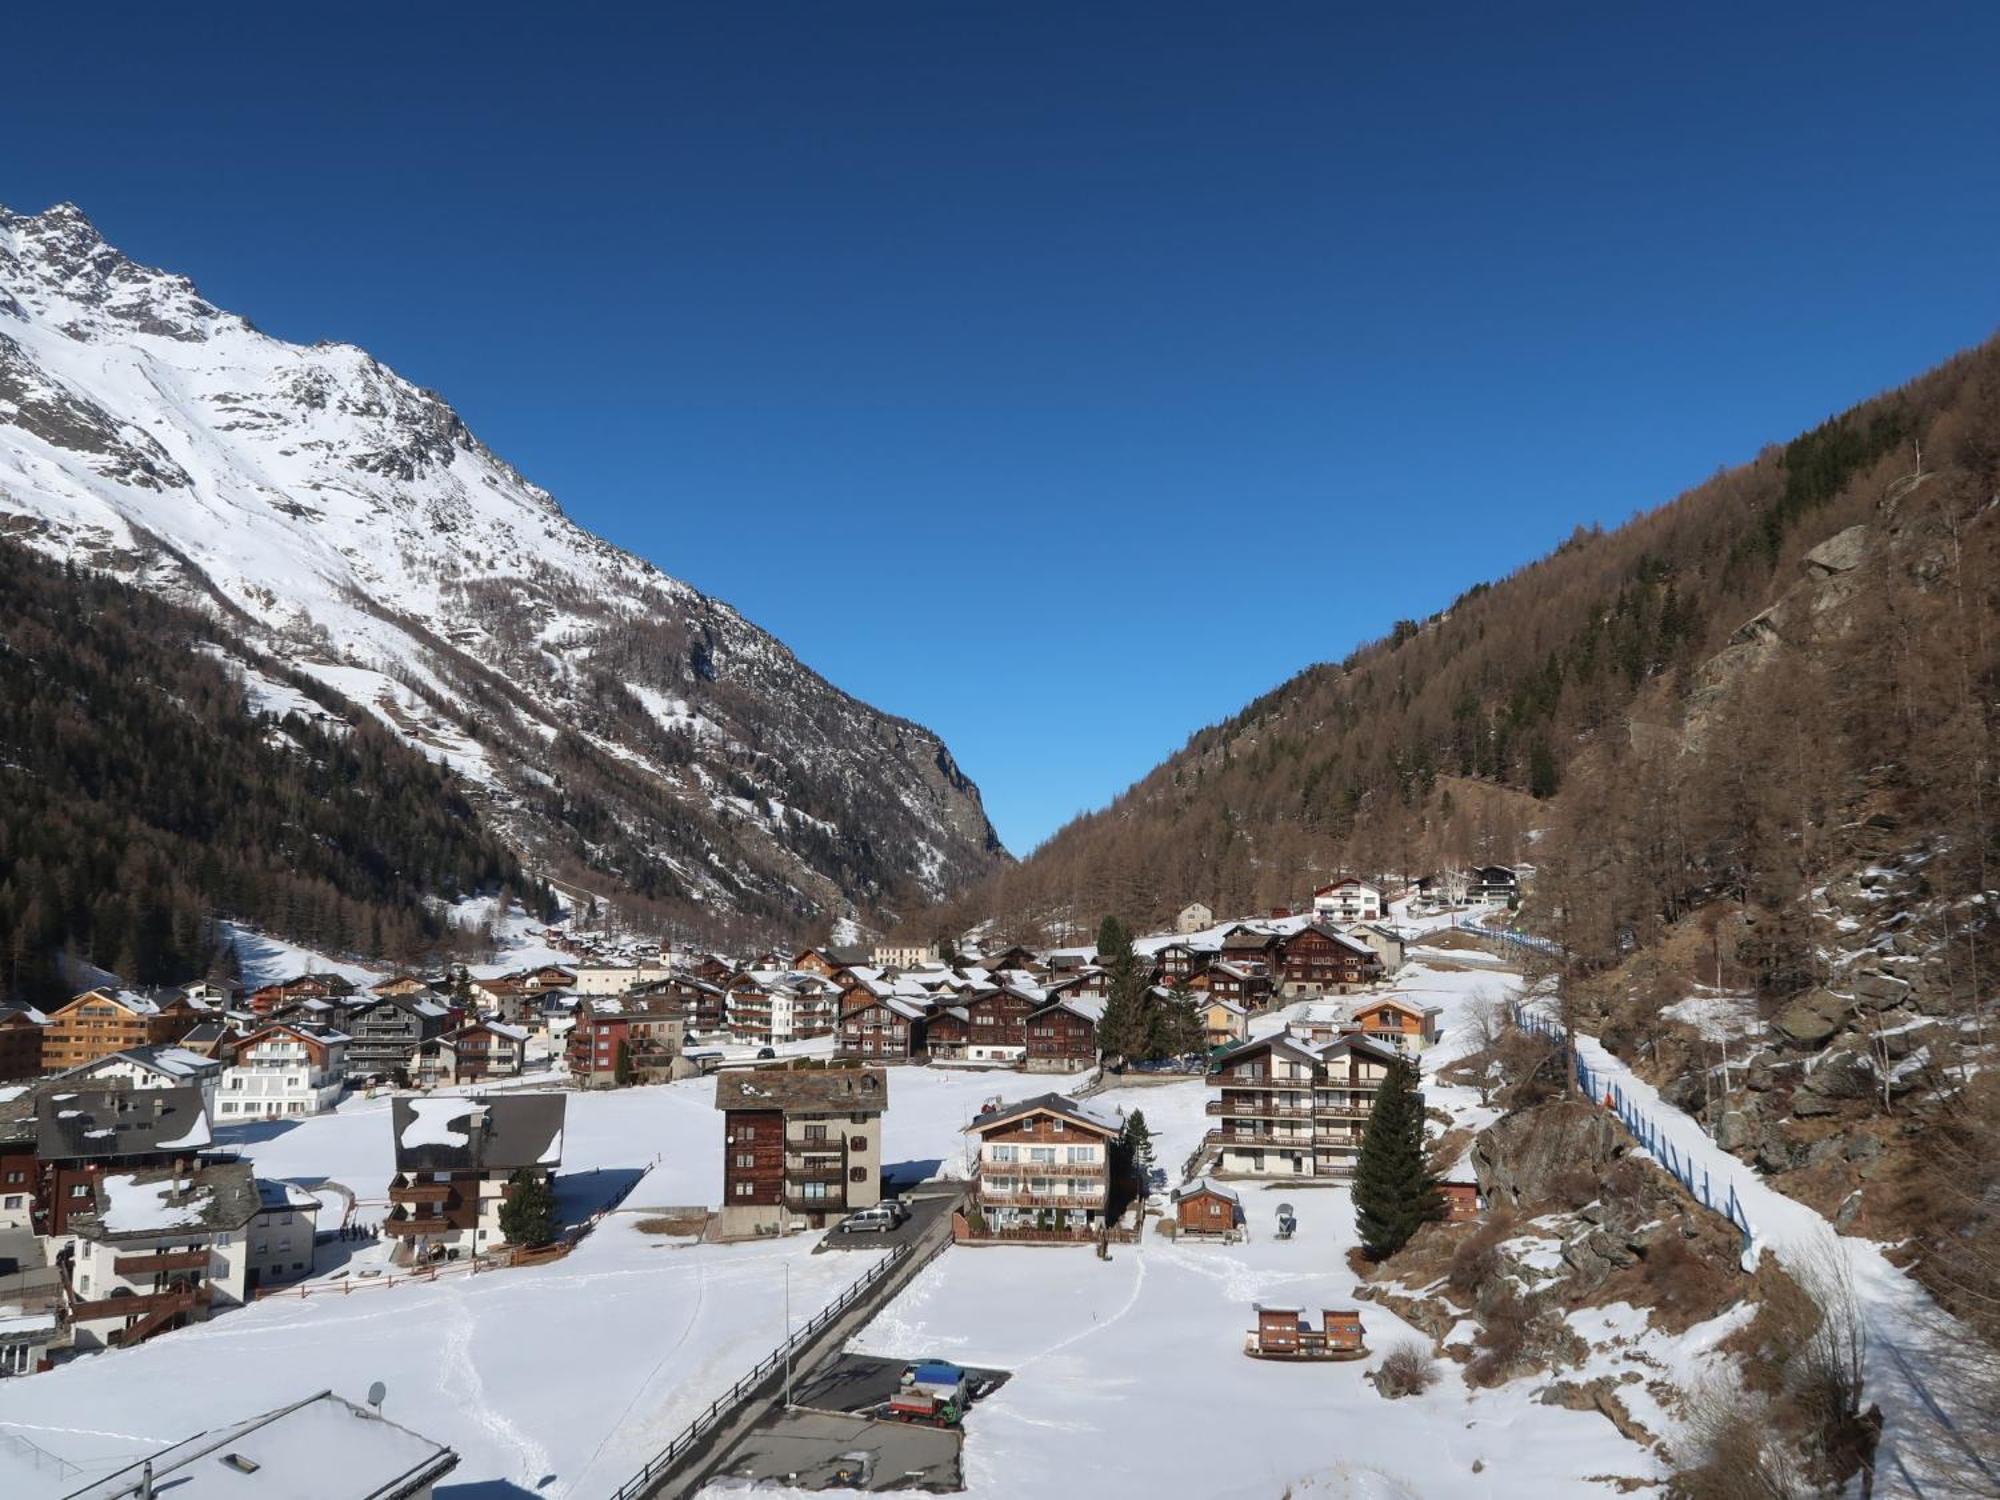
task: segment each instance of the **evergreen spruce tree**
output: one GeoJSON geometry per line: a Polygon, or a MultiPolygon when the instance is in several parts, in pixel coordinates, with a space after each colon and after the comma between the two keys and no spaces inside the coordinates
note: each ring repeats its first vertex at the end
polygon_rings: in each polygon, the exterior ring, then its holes
{"type": "Polygon", "coordinates": [[[635,1076],[631,1053],[631,1045],[629,1039],[621,1039],[617,1045],[614,1066],[614,1085],[621,1087],[633,1084],[635,1076]]]}
{"type": "Polygon", "coordinates": [[[503,1235],[509,1243],[532,1248],[554,1240],[556,1229],[554,1195],[545,1175],[525,1166],[510,1177],[510,1191],[500,1210],[499,1219],[503,1235]]]}
{"type": "Polygon", "coordinates": [[[1157,996],[1148,991],[1149,1009],[1149,1056],[1157,1058],[1183,1058],[1202,1053],[1206,1045],[1205,1029],[1193,992],[1177,984],[1166,996],[1157,996]]]}
{"type": "Polygon", "coordinates": [[[1106,916],[1100,927],[1098,937],[1098,963],[1106,971],[1108,984],[1106,1009],[1099,1027],[1099,1044],[1103,1051],[1132,1061],[1150,1056],[1150,1025],[1146,1007],[1147,976],[1133,949],[1130,933],[1116,916],[1106,916]]]}
{"type": "Polygon", "coordinates": [[[1379,1262],[1400,1249],[1422,1224],[1443,1217],[1445,1205],[1425,1155],[1423,1102],[1414,1065],[1398,1058],[1378,1088],[1357,1159],[1354,1188],[1358,1235],[1365,1253],[1379,1262]]]}
{"type": "Polygon", "coordinates": [[[1120,1142],[1133,1168],[1144,1180],[1155,1164],[1152,1134],[1141,1110],[1135,1109],[1127,1118],[1120,1142]]]}

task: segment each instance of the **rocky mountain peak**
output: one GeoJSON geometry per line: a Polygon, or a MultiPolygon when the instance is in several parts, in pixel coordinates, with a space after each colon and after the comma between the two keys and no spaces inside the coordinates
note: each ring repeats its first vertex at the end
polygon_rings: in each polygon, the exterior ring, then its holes
{"type": "Polygon", "coordinates": [[[732,609],[573,525],[552,498],[481,444],[448,403],[349,343],[294,346],[204,301],[185,277],[140,266],[104,242],[82,212],[62,204],[37,215],[0,215],[0,530],[27,534],[38,547],[231,615],[259,646],[344,693],[476,786],[488,817],[545,869],[594,894],[636,890],[671,910],[753,919],[767,928],[928,900],[987,870],[1001,856],[974,787],[937,736],[842,694],[732,609]]]}

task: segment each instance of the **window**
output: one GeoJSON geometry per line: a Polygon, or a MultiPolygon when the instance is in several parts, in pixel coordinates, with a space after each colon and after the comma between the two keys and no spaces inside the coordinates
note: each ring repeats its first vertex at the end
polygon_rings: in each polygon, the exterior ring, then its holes
{"type": "Polygon", "coordinates": [[[857,1166],[850,1168],[849,1181],[856,1183],[866,1182],[867,1172],[864,1167],[857,1166]]]}
{"type": "Polygon", "coordinates": [[[822,1124],[806,1124],[803,1129],[804,1138],[808,1141],[823,1142],[827,1139],[827,1125],[822,1124]]]}
{"type": "Polygon", "coordinates": [[[754,1185],[748,1182],[738,1182],[735,1186],[736,1196],[740,1198],[752,1196],[754,1185]]]}
{"type": "Polygon", "coordinates": [[[1073,1146],[1068,1149],[1068,1161],[1073,1164],[1089,1164],[1094,1158],[1094,1149],[1087,1146],[1073,1146]]]}
{"type": "Polygon", "coordinates": [[[1012,1163],[1018,1159],[1016,1147],[1009,1145],[997,1145],[992,1148],[992,1160],[997,1162],[1012,1163]]]}
{"type": "Polygon", "coordinates": [[[87,1183],[76,1183],[71,1185],[69,1195],[72,1200],[90,1197],[91,1193],[91,1185],[87,1183]]]}
{"type": "Polygon", "coordinates": [[[753,1153],[741,1152],[735,1156],[735,1166],[740,1169],[747,1169],[755,1167],[756,1158],[753,1153]]]}
{"type": "Polygon", "coordinates": [[[866,1151],[868,1147],[868,1142],[865,1136],[854,1136],[849,1139],[849,1150],[858,1152],[866,1151]]]}
{"type": "Polygon", "coordinates": [[[4,1203],[5,1208],[12,1210],[20,1209],[24,1203],[24,1195],[10,1195],[5,1198],[4,1203]]]}

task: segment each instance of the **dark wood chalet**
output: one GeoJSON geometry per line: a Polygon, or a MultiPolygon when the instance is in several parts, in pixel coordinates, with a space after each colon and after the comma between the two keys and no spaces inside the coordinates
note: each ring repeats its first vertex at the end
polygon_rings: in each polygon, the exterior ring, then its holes
{"type": "Polygon", "coordinates": [[[1278,971],[1283,989],[1289,995],[1343,993],[1369,983],[1383,976],[1382,962],[1371,947],[1321,924],[1312,924],[1291,937],[1287,943],[1278,971]]]}
{"type": "Polygon", "coordinates": [[[1062,995],[1031,1011],[1026,1021],[1024,1068],[1030,1072],[1077,1072],[1095,1065],[1099,1057],[1097,1034],[1105,1002],[1093,998],[1062,995]]]}

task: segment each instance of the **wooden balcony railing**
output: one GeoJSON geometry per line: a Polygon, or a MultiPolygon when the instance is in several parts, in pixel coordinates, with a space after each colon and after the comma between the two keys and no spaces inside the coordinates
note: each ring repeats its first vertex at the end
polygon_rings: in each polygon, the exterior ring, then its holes
{"type": "Polygon", "coordinates": [[[160,1311],[177,1312],[208,1304],[210,1294],[206,1285],[194,1287],[180,1287],[157,1293],[107,1297],[72,1303],[71,1315],[74,1321],[89,1321],[113,1316],[128,1317],[151,1314],[160,1311]]]}
{"type": "Polygon", "coordinates": [[[1238,1094],[1205,1102],[1205,1113],[1210,1116],[1256,1118],[1308,1119],[1314,1114],[1313,1106],[1301,1103],[1281,1103],[1277,1101],[1238,1094]]]}
{"type": "Polygon", "coordinates": [[[209,1250],[199,1249],[160,1252],[118,1257],[114,1261],[114,1270],[120,1277],[186,1270],[206,1271],[209,1261],[209,1250]]]}
{"type": "Polygon", "coordinates": [[[1035,1193],[994,1187],[988,1184],[980,1184],[979,1199],[982,1205],[991,1208],[1023,1207],[1092,1210],[1102,1210],[1105,1206],[1105,1198],[1102,1192],[1069,1194],[1035,1193]]]}
{"type": "Polygon", "coordinates": [[[409,1205],[446,1204],[454,1195],[455,1189],[451,1183],[420,1182],[406,1185],[392,1185],[389,1191],[389,1198],[392,1203],[409,1205]]]}

